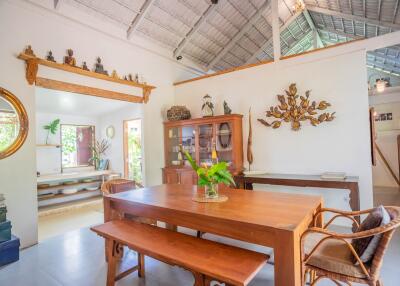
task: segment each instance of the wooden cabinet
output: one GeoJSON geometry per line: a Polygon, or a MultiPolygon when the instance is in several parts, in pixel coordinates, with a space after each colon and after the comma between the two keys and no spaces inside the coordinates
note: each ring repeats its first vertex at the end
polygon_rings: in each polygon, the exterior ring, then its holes
{"type": "Polygon", "coordinates": [[[240,173],[243,169],[243,150],[242,115],[233,114],[227,115],[210,117],[179,121],[165,122],[164,127],[165,166],[163,169],[163,182],[167,184],[171,184],[175,183],[192,185],[197,183],[197,175],[191,168],[182,151],[188,151],[198,164],[206,164],[208,165],[212,163],[212,151],[215,150],[219,161],[224,161],[228,163],[230,171],[234,174],[240,173]]]}

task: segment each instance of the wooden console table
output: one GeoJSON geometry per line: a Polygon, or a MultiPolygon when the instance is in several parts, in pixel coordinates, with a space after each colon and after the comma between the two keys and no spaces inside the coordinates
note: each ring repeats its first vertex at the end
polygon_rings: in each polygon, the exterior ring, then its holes
{"type": "MultiPolygon", "coordinates": [[[[253,190],[253,183],[262,184],[278,185],[302,187],[311,187],[335,189],[346,189],[350,190],[349,201],[350,206],[353,211],[359,211],[360,209],[359,189],[358,184],[359,179],[355,176],[351,176],[347,177],[343,180],[333,180],[323,179],[318,175],[305,175],[285,174],[281,174],[265,173],[267,174],[255,175],[239,175],[234,177],[237,184],[238,188],[244,189],[253,190]]],[[[359,217],[356,217],[357,221],[360,222],[359,217]]]]}

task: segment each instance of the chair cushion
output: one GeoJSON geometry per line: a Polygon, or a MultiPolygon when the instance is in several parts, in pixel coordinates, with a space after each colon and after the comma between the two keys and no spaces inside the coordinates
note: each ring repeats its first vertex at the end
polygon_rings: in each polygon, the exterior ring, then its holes
{"type": "MultiPolygon", "coordinates": [[[[380,234],[374,236],[356,239],[353,239],[352,244],[361,261],[365,263],[370,261],[373,257],[380,241],[382,235],[380,234]]],[[[390,216],[383,206],[379,206],[372,211],[362,223],[358,229],[357,232],[369,230],[382,226],[389,223],[391,219],[390,216]]],[[[353,257],[353,262],[358,263],[355,257],[353,257]]]]}
{"type": "MultiPolygon", "coordinates": [[[[360,266],[354,264],[352,260],[353,256],[350,250],[346,244],[342,241],[335,239],[327,239],[322,243],[312,255],[306,265],[310,265],[320,269],[340,274],[354,277],[359,278],[367,278],[360,266]]],[[[317,243],[326,236],[321,234],[309,234],[305,240],[305,253],[309,254],[317,243]]]]}

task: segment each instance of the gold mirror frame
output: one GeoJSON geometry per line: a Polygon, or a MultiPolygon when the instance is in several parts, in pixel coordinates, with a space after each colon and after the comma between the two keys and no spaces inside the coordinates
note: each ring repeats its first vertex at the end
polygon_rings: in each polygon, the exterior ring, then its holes
{"type": "Polygon", "coordinates": [[[18,116],[20,128],[17,136],[13,143],[6,149],[0,152],[0,160],[10,156],[20,149],[24,143],[28,134],[29,126],[28,116],[26,111],[23,105],[19,99],[13,94],[9,91],[5,89],[0,87],[0,97],[4,98],[8,103],[12,105],[16,112],[18,116]]]}

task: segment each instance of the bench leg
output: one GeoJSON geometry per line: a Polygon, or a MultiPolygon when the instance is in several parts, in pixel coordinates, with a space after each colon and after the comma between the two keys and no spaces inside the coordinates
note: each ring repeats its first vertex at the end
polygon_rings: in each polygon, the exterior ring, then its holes
{"type": "Polygon", "coordinates": [[[117,257],[115,255],[115,251],[118,246],[118,245],[115,241],[108,239],[107,238],[106,249],[108,262],[107,277],[107,286],[113,286],[115,285],[116,267],[116,261],[117,257]]]}
{"type": "Polygon", "coordinates": [[[145,256],[143,254],[139,253],[138,254],[138,277],[144,278],[145,276],[145,256]]]}
{"type": "Polygon", "coordinates": [[[194,285],[195,286],[206,286],[205,281],[205,276],[203,274],[195,272],[193,272],[194,280],[195,278],[194,285]]]}

